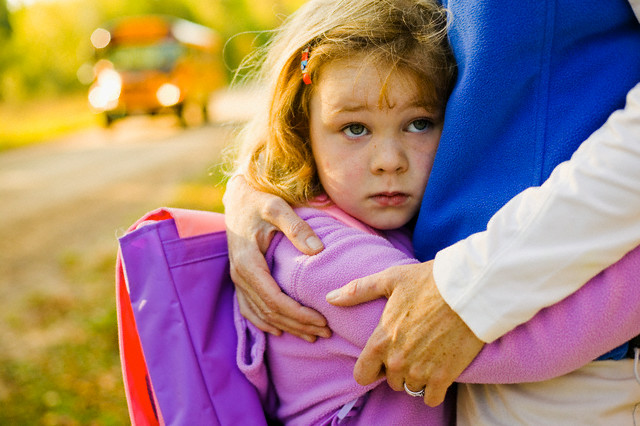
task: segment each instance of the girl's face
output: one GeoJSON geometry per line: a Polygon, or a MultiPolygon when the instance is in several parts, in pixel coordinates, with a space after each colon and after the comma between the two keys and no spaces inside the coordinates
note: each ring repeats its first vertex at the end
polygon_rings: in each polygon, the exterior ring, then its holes
{"type": "Polygon", "coordinates": [[[362,66],[363,57],[357,57],[333,61],[323,66],[310,101],[310,140],[320,180],[328,196],[348,214],[377,229],[393,229],[405,225],[418,211],[431,169],[442,130],[442,117],[440,109],[429,108],[417,95],[419,81],[408,72],[394,71],[385,82],[387,73],[383,66],[362,66]]]}

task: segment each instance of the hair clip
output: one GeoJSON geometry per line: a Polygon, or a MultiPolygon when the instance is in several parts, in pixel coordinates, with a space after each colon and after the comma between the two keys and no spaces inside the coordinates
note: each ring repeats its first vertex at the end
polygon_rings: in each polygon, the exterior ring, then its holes
{"type": "Polygon", "coordinates": [[[308,72],[308,62],[310,51],[310,45],[306,45],[302,52],[301,63],[302,77],[303,81],[306,85],[310,85],[311,84],[311,80],[310,76],[308,72]]]}

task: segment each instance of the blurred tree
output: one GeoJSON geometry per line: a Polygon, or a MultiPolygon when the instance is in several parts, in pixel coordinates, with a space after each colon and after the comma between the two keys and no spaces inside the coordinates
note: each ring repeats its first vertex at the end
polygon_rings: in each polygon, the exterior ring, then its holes
{"type": "Polygon", "coordinates": [[[11,32],[11,27],[9,17],[9,12],[7,7],[6,0],[0,0],[0,41],[4,41],[10,36],[11,32]]]}
{"type": "Polygon", "coordinates": [[[21,100],[37,96],[51,96],[78,90],[82,88],[76,77],[76,72],[87,54],[81,47],[87,45],[86,39],[95,26],[94,22],[100,20],[93,9],[80,0],[62,2],[42,2],[15,10],[11,15],[13,32],[7,51],[9,56],[2,78],[2,85],[6,100],[21,100]]]}
{"type": "Polygon", "coordinates": [[[5,0],[0,1],[0,101],[13,101],[27,98],[57,95],[86,89],[78,81],[77,72],[80,67],[92,60],[92,51],[89,38],[93,30],[106,21],[125,15],[155,13],[172,15],[193,21],[216,29],[227,42],[224,60],[231,71],[253,48],[268,39],[270,30],[278,25],[284,17],[302,4],[304,0],[211,0],[151,0],[143,2],[124,0],[70,0],[51,2],[38,2],[28,5],[24,3],[9,14],[5,0]]]}
{"type": "MultiPolygon", "coordinates": [[[[0,45],[4,47],[0,49],[0,77],[5,74],[10,55],[9,52],[8,46],[12,32],[10,21],[9,11],[7,7],[6,0],[0,0],[0,45]]],[[[0,102],[4,99],[4,92],[1,77],[0,80],[0,102]]]]}

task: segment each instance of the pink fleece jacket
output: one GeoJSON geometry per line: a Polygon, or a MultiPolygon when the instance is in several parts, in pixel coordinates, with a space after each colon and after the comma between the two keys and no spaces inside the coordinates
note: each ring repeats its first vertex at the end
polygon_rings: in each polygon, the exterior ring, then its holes
{"type": "MultiPolygon", "coordinates": [[[[235,319],[239,337],[238,366],[260,391],[267,412],[289,425],[356,424],[414,424],[445,425],[453,422],[455,399],[450,395],[440,407],[427,407],[422,400],[393,390],[382,380],[365,387],[358,385],[353,378],[353,369],[357,358],[380,318],[386,300],[381,299],[351,308],[334,307],[325,301],[326,294],[356,278],[379,272],[391,266],[415,263],[409,236],[400,229],[377,234],[370,228],[368,232],[346,225],[321,209],[303,208],[296,210],[314,229],[325,245],[324,251],[314,256],[303,255],[280,233],[274,238],[267,253],[267,260],[273,276],[284,292],[302,304],[315,309],[325,316],[333,333],[332,337],[312,344],[287,334],[277,337],[266,335],[249,323],[240,315],[236,306],[235,319]]],[[[543,380],[565,374],[585,364],[640,333],[640,286],[636,271],[640,270],[640,250],[636,250],[593,279],[579,291],[564,301],[542,311],[528,323],[486,346],[458,381],[472,383],[507,383],[543,380]]]]}

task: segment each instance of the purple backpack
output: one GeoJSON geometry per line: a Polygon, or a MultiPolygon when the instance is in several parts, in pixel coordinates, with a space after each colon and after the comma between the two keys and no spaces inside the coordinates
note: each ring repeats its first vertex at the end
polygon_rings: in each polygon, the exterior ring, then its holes
{"type": "Polygon", "coordinates": [[[230,279],[224,219],[223,214],[177,209],[157,209],[138,220],[120,240],[116,276],[119,340],[123,375],[131,422],[135,425],[267,425],[257,391],[239,370],[236,363],[237,336],[233,321],[234,286],[230,279]]]}

